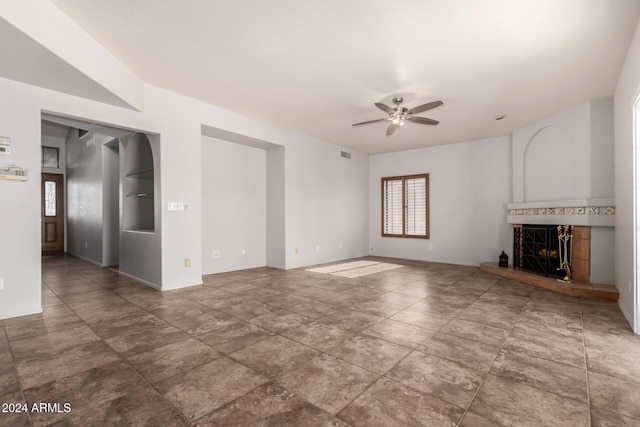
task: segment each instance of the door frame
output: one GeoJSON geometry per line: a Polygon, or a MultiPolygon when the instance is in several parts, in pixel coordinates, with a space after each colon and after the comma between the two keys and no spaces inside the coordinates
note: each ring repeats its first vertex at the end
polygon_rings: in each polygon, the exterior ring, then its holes
{"type": "Polygon", "coordinates": [[[40,185],[41,185],[41,253],[60,252],[65,252],[66,247],[65,242],[66,228],[65,203],[65,175],[60,173],[41,173],[40,185]],[[44,183],[47,178],[51,178],[48,180],[59,182],[60,187],[56,189],[57,196],[56,199],[56,216],[61,225],[60,230],[56,230],[57,238],[61,243],[62,249],[49,250],[45,250],[44,246],[45,224],[44,183]]]}

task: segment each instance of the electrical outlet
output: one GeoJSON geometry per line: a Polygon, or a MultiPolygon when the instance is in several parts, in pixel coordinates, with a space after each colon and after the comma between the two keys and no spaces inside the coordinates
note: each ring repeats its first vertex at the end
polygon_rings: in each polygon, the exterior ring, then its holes
{"type": "Polygon", "coordinates": [[[434,249],[434,248],[433,244],[429,244],[429,246],[428,246],[430,251],[433,251],[434,249]]]}
{"type": "Polygon", "coordinates": [[[299,253],[299,249],[297,246],[294,250],[296,255],[297,254],[299,253]]]}
{"type": "Polygon", "coordinates": [[[171,211],[185,211],[186,207],[187,206],[183,203],[185,202],[168,202],[168,210],[171,211]]]}
{"type": "Polygon", "coordinates": [[[0,290],[4,290],[4,278],[1,278],[0,276],[0,290]]]}
{"type": "Polygon", "coordinates": [[[88,248],[88,242],[85,242],[85,248],[88,248]]]}
{"type": "Polygon", "coordinates": [[[320,251],[320,247],[318,244],[316,247],[316,251],[319,252],[320,251]]]}
{"type": "Polygon", "coordinates": [[[190,258],[185,258],[184,261],[184,265],[185,267],[189,267],[191,266],[191,262],[190,258]]]}
{"type": "Polygon", "coordinates": [[[244,249],[242,249],[241,252],[242,255],[246,255],[246,250],[244,249]]]}
{"type": "Polygon", "coordinates": [[[341,241],[338,245],[338,248],[341,249],[342,249],[342,245],[341,241]]]}
{"type": "Polygon", "coordinates": [[[215,258],[220,258],[220,251],[213,251],[212,253],[212,257],[215,258]]]}

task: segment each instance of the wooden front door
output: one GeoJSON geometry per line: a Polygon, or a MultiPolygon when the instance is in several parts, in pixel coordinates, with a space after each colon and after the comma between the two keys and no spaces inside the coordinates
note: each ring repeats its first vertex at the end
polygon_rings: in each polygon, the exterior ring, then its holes
{"type": "Polygon", "coordinates": [[[42,198],[41,202],[42,210],[41,214],[42,220],[42,252],[64,251],[64,199],[63,194],[64,176],[60,174],[51,174],[43,173],[41,186],[42,198]]]}

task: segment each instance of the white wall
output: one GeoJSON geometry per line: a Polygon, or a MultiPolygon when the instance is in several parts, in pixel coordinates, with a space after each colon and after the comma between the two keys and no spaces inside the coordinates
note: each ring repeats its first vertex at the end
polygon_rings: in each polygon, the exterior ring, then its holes
{"type": "Polygon", "coordinates": [[[259,149],[208,137],[202,135],[202,152],[201,156],[202,176],[202,274],[208,274],[266,266],[266,150],[259,149]],[[220,258],[212,258],[212,251],[220,252],[220,258]]]}
{"type": "MultiPolygon", "coordinates": [[[[6,43],[18,54],[8,59],[7,75],[19,81],[31,81],[52,89],[65,91],[78,95],[90,93],[93,98],[104,102],[141,109],[144,105],[144,83],[101,44],[89,36],[86,31],[48,0],[34,0],[27,2],[2,2],[0,17],[35,41],[37,46],[47,50],[47,54],[33,59],[34,47],[28,44],[23,51],[12,43],[6,43]],[[61,61],[52,60],[58,57],[61,61]]],[[[14,41],[21,43],[21,36],[14,41]]]]}
{"type": "Polygon", "coordinates": [[[106,266],[115,266],[119,264],[120,220],[120,204],[121,195],[120,188],[120,166],[119,150],[120,140],[114,139],[103,146],[102,152],[103,188],[103,259],[102,264],[106,266]]]}
{"type": "Polygon", "coordinates": [[[286,265],[286,241],[285,237],[286,233],[285,196],[285,147],[273,148],[267,150],[267,171],[266,230],[266,265],[270,267],[285,269],[286,265]]]}
{"type": "MultiPolygon", "coordinates": [[[[290,268],[365,255],[367,246],[368,190],[368,156],[353,151],[351,160],[341,158],[339,146],[282,130],[205,103],[149,85],[145,91],[145,110],[141,112],[107,105],[0,78],[0,123],[2,134],[12,138],[12,154],[5,160],[33,171],[27,183],[0,182],[0,193],[4,199],[0,211],[0,221],[7,226],[3,232],[2,241],[15,242],[15,246],[0,245],[0,277],[5,277],[5,289],[0,302],[0,318],[40,311],[40,128],[41,112],[46,111],[55,115],[144,132],[155,137],[151,142],[160,152],[156,162],[160,164],[156,195],[159,206],[157,224],[161,224],[161,245],[144,241],[146,235],[127,236],[136,241],[121,243],[142,253],[156,248],[162,252],[149,258],[149,265],[144,265],[145,271],[151,270],[161,279],[162,289],[167,290],[202,283],[202,182],[200,154],[202,124],[284,146],[287,154],[285,168],[286,268],[290,268]],[[184,201],[189,207],[184,213],[166,212],[167,201],[184,201]],[[184,266],[184,258],[191,258],[191,267],[184,266]],[[299,255],[294,254],[294,247],[300,247],[299,255]],[[319,243],[322,251],[314,252],[319,243]]],[[[121,267],[124,255],[121,249],[121,267]]]]}
{"type": "Polygon", "coordinates": [[[575,198],[574,164],[576,151],[574,142],[570,135],[561,127],[549,126],[541,129],[531,138],[526,147],[523,161],[524,183],[523,189],[525,202],[553,200],[566,200],[575,198]]]}
{"type": "Polygon", "coordinates": [[[67,252],[80,257],[102,264],[103,244],[103,202],[102,179],[102,144],[96,141],[95,135],[88,136],[86,140],[79,140],[77,131],[69,133],[67,137],[67,157],[66,166],[67,202],[66,206],[67,218],[67,252]]]}
{"type": "Polygon", "coordinates": [[[370,156],[369,219],[370,248],[373,255],[471,265],[477,265],[486,261],[497,261],[500,251],[511,252],[511,228],[506,219],[506,208],[510,195],[510,139],[506,137],[496,138],[380,155],[370,156]],[[421,173],[429,173],[430,185],[430,239],[413,239],[381,237],[381,178],[386,177],[421,173]]]}
{"type": "Polygon", "coordinates": [[[614,178],[613,145],[613,101],[610,97],[585,103],[512,132],[513,150],[513,203],[596,198],[613,198],[614,178]]]}
{"type": "Polygon", "coordinates": [[[588,103],[584,103],[569,110],[512,132],[513,146],[513,202],[526,202],[575,199],[581,197],[587,197],[590,192],[589,181],[587,173],[589,169],[590,112],[588,103]]]}
{"type": "Polygon", "coordinates": [[[41,273],[41,212],[40,189],[41,147],[40,114],[34,94],[35,91],[18,84],[7,84],[0,79],[0,135],[11,137],[11,154],[7,156],[0,156],[0,165],[13,164],[29,170],[29,177],[27,182],[0,180],[0,193],[2,200],[0,204],[0,223],[4,224],[0,234],[0,275],[4,280],[4,290],[0,290],[0,318],[10,317],[41,312],[41,291],[40,287],[41,273]]]}
{"type": "Polygon", "coordinates": [[[590,102],[591,116],[591,163],[590,167],[591,195],[592,198],[613,198],[615,192],[614,187],[615,176],[614,173],[614,105],[613,98],[604,98],[606,99],[595,100],[590,102]]]}
{"type": "Polygon", "coordinates": [[[620,294],[619,305],[628,321],[633,325],[636,333],[640,332],[636,301],[638,289],[637,250],[634,245],[637,234],[634,200],[634,180],[637,179],[634,170],[636,151],[634,147],[635,141],[640,139],[639,134],[634,135],[634,127],[638,133],[638,124],[634,122],[634,107],[640,95],[640,31],[637,27],[635,34],[630,45],[624,65],[616,88],[614,121],[615,135],[615,191],[616,207],[615,230],[615,272],[616,284],[620,294]]]}
{"type": "Polygon", "coordinates": [[[118,158],[109,160],[104,157],[111,153],[104,144],[114,139],[112,137],[91,132],[84,139],[79,140],[77,129],[72,129],[66,139],[66,188],[66,233],[68,237],[66,251],[74,255],[104,265],[117,264],[117,248],[115,248],[116,259],[113,263],[112,240],[109,235],[112,225],[116,227],[114,234],[118,230],[119,204],[118,200],[119,192],[118,158]],[[105,167],[116,168],[114,172],[105,169],[105,167]],[[109,191],[113,186],[115,191],[109,191]]]}
{"type": "Polygon", "coordinates": [[[368,228],[368,156],[349,150],[352,159],[342,158],[340,154],[341,148],[333,144],[308,141],[300,139],[286,146],[285,155],[286,161],[285,184],[286,228],[286,269],[363,256],[367,254],[368,228]]]}

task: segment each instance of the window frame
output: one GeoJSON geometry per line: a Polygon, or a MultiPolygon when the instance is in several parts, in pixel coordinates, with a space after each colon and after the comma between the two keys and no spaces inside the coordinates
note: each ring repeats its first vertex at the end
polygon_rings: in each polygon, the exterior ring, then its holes
{"type": "Polygon", "coordinates": [[[429,200],[430,190],[429,185],[430,181],[428,172],[421,174],[416,174],[381,178],[381,236],[384,237],[409,238],[416,239],[430,239],[430,220],[429,222],[430,212],[429,200]],[[416,179],[420,178],[425,178],[425,235],[410,235],[406,234],[407,226],[406,222],[407,214],[407,209],[406,190],[407,180],[416,179]],[[402,181],[402,234],[391,234],[385,233],[385,181],[402,181]]]}
{"type": "Polygon", "coordinates": [[[45,168],[54,169],[60,169],[60,148],[58,147],[45,146],[41,146],[41,167],[45,168]],[[45,152],[51,154],[55,153],[56,166],[48,165],[45,164],[45,152]]]}

